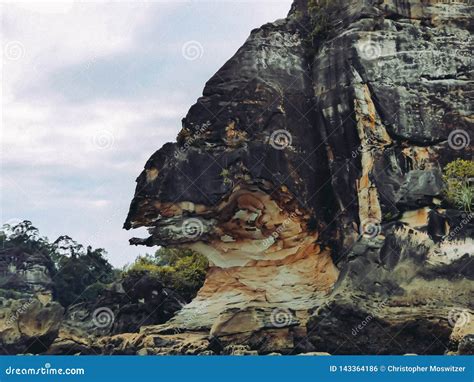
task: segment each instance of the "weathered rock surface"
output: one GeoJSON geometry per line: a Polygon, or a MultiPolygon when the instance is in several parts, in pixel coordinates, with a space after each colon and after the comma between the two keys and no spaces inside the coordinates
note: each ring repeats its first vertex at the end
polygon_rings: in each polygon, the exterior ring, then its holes
{"type": "Polygon", "coordinates": [[[52,261],[41,253],[36,251],[30,251],[20,248],[5,248],[0,251],[0,289],[11,290],[20,293],[29,293],[34,294],[46,303],[51,300],[53,291],[52,272],[53,266],[52,261]]]}
{"type": "Polygon", "coordinates": [[[43,352],[47,349],[57,336],[62,319],[64,308],[58,303],[51,300],[53,295],[51,273],[52,265],[51,261],[39,252],[31,252],[18,248],[5,248],[0,251],[0,354],[39,353],[43,352]]]}
{"type": "Polygon", "coordinates": [[[46,353],[51,354],[101,354],[107,350],[97,345],[100,338],[112,336],[121,333],[138,333],[143,326],[161,324],[167,321],[185,305],[185,301],[174,291],[165,287],[155,278],[144,276],[138,273],[125,277],[112,284],[106,285],[97,297],[63,308],[56,300],[54,266],[48,254],[44,254],[39,251],[10,246],[0,251],[0,354],[46,353]]]}
{"type": "MultiPolygon", "coordinates": [[[[185,305],[185,301],[173,291],[165,287],[155,279],[144,276],[139,278],[137,274],[137,278],[130,277],[110,285],[108,290],[104,291],[103,295],[96,300],[79,303],[69,307],[65,314],[57,337],[48,350],[48,354],[99,354],[110,351],[108,347],[102,345],[108,340],[103,338],[108,338],[121,333],[129,333],[124,336],[132,339],[133,333],[137,333],[145,326],[165,323],[178,311],[185,305]]],[[[131,348],[126,350],[127,354],[136,354],[131,348]]]]}
{"type": "Polygon", "coordinates": [[[443,204],[441,170],[447,163],[459,157],[472,160],[473,113],[472,108],[472,18],[474,7],[470,2],[355,0],[312,1],[296,0],[287,18],[257,28],[235,55],[207,82],[202,97],[189,109],[176,143],[169,143],[152,155],[139,178],[125,228],[149,227],[150,237],[130,240],[134,244],[190,247],[206,255],[212,265],[204,285],[196,298],[165,325],[156,328],[157,333],[175,330],[206,334],[223,347],[241,344],[261,353],[281,352],[285,353],[318,352],[364,354],[403,354],[408,352],[435,354],[472,348],[466,322],[473,320],[473,215],[454,210],[443,204]],[[453,328],[462,324],[464,332],[453,328]]]}

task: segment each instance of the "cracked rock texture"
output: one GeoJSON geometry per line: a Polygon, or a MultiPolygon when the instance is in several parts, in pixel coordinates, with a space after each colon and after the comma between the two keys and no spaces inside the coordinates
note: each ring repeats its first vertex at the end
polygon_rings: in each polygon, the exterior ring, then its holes
{"type": "Polygon", "coordinates": [[[51,272],[53,264],[39,252],[29,253],[21,249],[14,248],[0,249],[0,354],[37,353],[45,351],[57,336],[62,319],[64,309],[59,303],[52,301],[52,285],[51,272]]]}
{"type": "Polygon", "coordinates": [[[473,215],[451,208],[442,201],[442,167],[456,158],[472,159],[473,116],[472,105],[472,37],[474,6],[469,1],[359,0],[295,1],[287,18],[257,28],[234,56],[206,84],[202,96],[190,109],[175,143],[168,143],[151,156],[138,180],[125,228],[148,227],[150,237],[130,240],[134,244],[189,247],[208,256],[211,266],[205,283],[195,299],[164,325],[143,327],[140,334],[102,339],[121,346],[132,343],[142,354],[224,352],[294,353],[377,354],[472,352],[473,276],[473,215]]]}

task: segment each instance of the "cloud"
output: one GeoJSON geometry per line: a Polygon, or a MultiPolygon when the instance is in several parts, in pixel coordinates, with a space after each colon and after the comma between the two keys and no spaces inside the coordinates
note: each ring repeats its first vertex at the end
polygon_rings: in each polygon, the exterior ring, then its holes
{"type": "Polygon", "coordinates": [[[99,101],[85,104],[55,103],[36,104],[12,101],[4,111],[3,152],[3,163],[6,167],[19,165],[33,159],[35,167],[50,166],[54,168],[64,166],[71,169],[103,166],[114,168],[134,159],[144,159],[140,154],[145,146],[149,146],[154,142],[161,142],[175,139],[177,128],[176,123],[186,111],[187,105],[178,99],[155,99],[144,101],[99,101]]]}
{"type": "Polygon", "coordinates": [[[2,144],[2,221],[21,218],[32,220],[42,233],[54,238],[62,234],[68,234],[83,243],[108,249],[112,263],[119,266],[131,261],[147,249],[130,247],[127,238],[146,234],[125,232],[122,227],[135,186],[134,182],[150,155],[168,141],[174,141],[181,126],[181,119],[202,92],[204,84],[243,43],[253,28],[287,14],[291,0],[263,2],[95,2],[27,3],[8,3],[3,5],[2,42],[3,87],[2,144]],[[187,41],[198,41],[203,50],[199,58],[192,61],[183,57],[182,48],[187,41]]]}
{"type": "Polygon", "coordinates": [[[147,3],[87,3],[69,2],[61,8],[57,3],[37,7],[34,3],[13,3],[4,5],[2,31],[3,40],[7,42],[12,41],[18,42],[23,50],[21,59],[9,60],[7,56],[3,63],[7,75],[4,97],[13,96],[12,88],[20,89],[31,86],[33,81],[37,81],[49,75],[59,68],[80,63],[91,62],[97,59],[129,50],[134,44],[134,32],[141,24],[146,23],[149,16],[147,3]],[[49,12],[49,10],[60,8],[64,12],[49,12]]]}

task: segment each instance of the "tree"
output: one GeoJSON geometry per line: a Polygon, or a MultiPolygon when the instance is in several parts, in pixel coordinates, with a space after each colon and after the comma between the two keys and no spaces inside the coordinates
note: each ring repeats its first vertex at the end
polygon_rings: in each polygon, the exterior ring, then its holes
{"type": "Polygon", "coordinates": [[[89,245],[85,251],[82,245],[78,245],[72,240],[68,243],[72,245],[65,248],[69,251],[69,255],[61,254],[57,266],[57,271],[54,278],[57,289],[57,299],[64,307],[87,299],[88,294],[84,294],[84,291],[90,286],[94,284],[106,284],[112,282],[114,278],[113,268],[106,258],[106,251],[103,249],[92,249],[89,245]]]}
{"type": "Polygon", "coordinates": [[[48,270],[52,273],[54,272],[54,264],[51,257],[52,248],[47,238],[39,236],[39,230],[33,225],[31,221],[25,220],[14,225],[8,224],[3,225],[0,237],[2,244],[2,249],[5,251],[18,250],[22,253],[29,256],[34,255],[40,256],[42,264],[46,266],[48,270]]]}
{"type": "Polygon", "coordinates": [[[204,282],[208,267],[208,260],[202,255],[189,249],[167,248],[162,247],[153,255],[139,256],[135,261],[124,273],[124,278],[131,277],[135,278],[140,277],[153,277],[162,284],[178,293],[185,301],[190,301],[194,298],[204,282]]]}
{"type": "Polygon", "coordinates": [[[41,237],[37,228],[32,225],[31,221],[26,220],[15,225],[5,225],[0,235],[5,249],[19,249],[28,255],[42,255],[52,276],[55,298],[65,307],[76,302],[83,301],[94,293],[84,293],[87,288],[94,284],[104,284],[112,282],[118,276],[106,258],[107,254],[105,250],[100,248],[94,250],[91,246],[86,247],[66,235],[59,236],[52,244],[46,237],[41,237]]]}
{"type": "Polygon", "coordinates": [[[43,251],[48,252],[51,250],[49,240],[45,237],[40,237],[38,229],[29,220],[25,220],[14,225],[8,224],[3,225],[2,230],[2,239],[4,246],[19,247],[25,250],[34,251],[43,251]]]}

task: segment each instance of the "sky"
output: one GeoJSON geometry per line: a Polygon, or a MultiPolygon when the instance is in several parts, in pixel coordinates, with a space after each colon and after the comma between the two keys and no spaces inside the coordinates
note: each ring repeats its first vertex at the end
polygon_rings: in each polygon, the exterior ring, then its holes
{"type": "Polygon", "coordinates": [[[135,187],[135,180],[149,157],[166,142],[174,141],[181,127],[181,120],[202,92],[205,83],[242,45],[253,29],[265,23],[285,17],[290,8],[291,0],[215,1],[75,2],[66,0],[52,3],[24,3],[12,2],[1,5],[1,81],[1,188],[1,223],[14,223],[26,219],[31,220],[43,236],[53,240],[65,233],[82,244],[107,249],[109,262],[118,267],[131,263],[139,254],[152,253],[152,249],[130,246],[127,240],[133,236],[146,236],[145,230],[126,231],[122,228],[135,187]]]}

